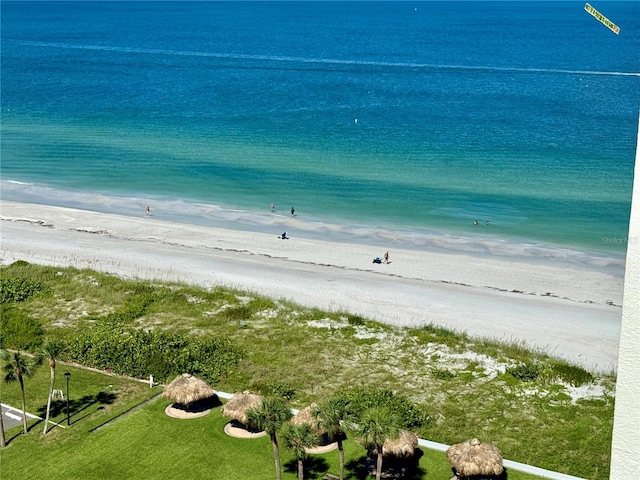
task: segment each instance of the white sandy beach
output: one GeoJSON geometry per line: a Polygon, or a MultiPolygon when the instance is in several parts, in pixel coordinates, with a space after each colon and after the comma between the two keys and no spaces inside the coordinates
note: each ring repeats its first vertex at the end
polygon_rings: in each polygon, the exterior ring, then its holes
{"type": "Polygon", "coordinates": [[[0,210],[1,228],[1,260],[4,265],[20,260],[41,264],[89,268],[126,277],[179,281],[204,286],[224,285],[327,310],[347,311],[393,325],[414,326],[431,323],[476,335],[511,341],[516,340],[592,369],[609,371],[616,368],[620,333],[623,278],[595,267],[557,266],[520,260],[390,248],[390,264],[372,264],[372,258],[385,252],[367,245],[329,242],[297,238],[282,240],[276,235],[222,229],[163,221],[155,216],[130,217],[56,207],[2,201],[0,210]]]}

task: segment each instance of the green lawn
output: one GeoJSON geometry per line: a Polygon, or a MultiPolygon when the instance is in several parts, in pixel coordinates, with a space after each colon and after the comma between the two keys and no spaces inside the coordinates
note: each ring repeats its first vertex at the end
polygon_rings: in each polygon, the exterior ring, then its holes
{"type": "MultiPolygon", "coordinates": [[[[59,363],[56,369],[56,380],[54,388],[61,390],[66,396],[66,384],[64,372],[71,373],[69,384],[70,429],[65,432],[63,428],[55,427],[46,438],[70,437],[69,432],[85,431],[98,427],[108,419],[116,416],[162,392],[158,386],[151,390],[147,384],[125,378],[85,369],[68,366],[59,363]]],[[[36,368],[34,377],[25,380],[25,393],[28,413],[45,418],[50,376],[48,365],[42,365],[36,368]]],[[[16,408],[21,409],[20,392],[18,382],[9,384],[1,383],[0,397],[3,403],[8,404],[16,408]]],[[[52,404],[50,420],[67,427],[66,401],[56,399],[52,404]]],[[[44,425],[43,420],[32,420],[29,424],[30,432],[42,433],[44,425]]],[[[22,433],[22,428],[9,431],[8,440],[22,433]]]]}
{"type": "MultiPolygon", "coordinates": [[[[42,436],[42,421],[32,420],[28,435],[21,434],[21,426],[8,431],[9,445],[0,452],[2,479],[31,478],[101,480],[106,478],[133,479],[167,478],[196,479],[206,478],[259,480],[275,478],[271,444],[268,437],[253,439],[238,439],[227,436],[223,429],[228,420],[221,416],[219,406],[206,416],[187,420],[168,417],[164,412],[169,400],[159,398],[105,425],[107,421],[161,392],[160,386],[152,388],[136,381],[60,365],[56,388],[64,389],[63,371],[71,371],[71,428],[54,427],[46,437],[42,436]]],[[[415,479],[441,479],[450,477],[450,467],[442,451],[419,450],[421,457],[415,479]]],[[[46,404],[48,369],[42,367],[26,384],[29,411],[41,413],[46,404]]],[[[314,455],[309,462],[310,470],[305,478],[320,479],[324,473],[338,473],[338,459],[337,450],[321,455],[314,455]]],[[[361,472],[366,450],[349,438],[345,443],[348,479],[366,478],[361,472]]],[[[281,447],[284,479],[295,479],[297,466],[291,453],[281,447]]],[[[19,388],[17,384],[2,384],[2,402],[19,406],[19,388]]],[[[536,478],[513,470],[508,477],[513,480],[530,480],[536,478]]],[[[63,406],[58,410],[53,420],[66,424],[63,406]]]]}

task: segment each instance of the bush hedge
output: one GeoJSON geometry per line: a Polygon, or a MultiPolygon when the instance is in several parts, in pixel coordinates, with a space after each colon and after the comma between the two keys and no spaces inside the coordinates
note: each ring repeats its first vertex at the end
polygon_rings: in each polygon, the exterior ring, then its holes
{"type": "Polygon", "coordinates": [[[360,387],[356,388],[344,388],[338,391],[337,395],[345,398],[350,401],[354,413],[359,416],[368,409],[374,407],[383,406],[389,409],[391,413],[399,419],[401,428],[405,428],[411,430],[416,430],[428,425],[430,421],[428,415],[419,409],[413,402],[403,395],[393,393],[392,391],[383,389],[366,387],[360,387]]]}
{"type": "Polygon", "coordinates": [[[5,349],[24,350],[33,351],[39,347],[45,335],[44,329],[41,321],[32,317],[24,311],[17,308],[10,304],[0,304],[0,348],[5,349]]]}
{"type": "Polygon", "coordinates": [[[39,282],[25,278],[15,277],[9,278],[0,278],[0,304],[4,304],[14,302],[22,302],[43,291],[45,287],[39,282]]]}
{"type": "Polygon", "coordinates": [[[110,370],[115,373],[140,378],[145,378],[152,374],[160,381],[165,381],[176,375],[187,373],[197,376],[212,384],[217,383],[222,377],[230,374],[242,357],[242,352],[226,340],[210,336],[206,337],[189,336],[157,330],[145,331],[126,324],[123,320],[110,315],[73,340],[69,348],[69,355],[75,362],[96,368],[110,370]]]}

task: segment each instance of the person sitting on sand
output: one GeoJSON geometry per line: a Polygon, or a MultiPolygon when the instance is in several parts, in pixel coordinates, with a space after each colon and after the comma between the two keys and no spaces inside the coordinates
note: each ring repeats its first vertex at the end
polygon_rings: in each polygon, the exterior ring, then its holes
{"type": "Polygon", "coordinates": [[[285,230],[281,235],[281,239],[288,239],[287,234],[287,233],[285,230]]]}

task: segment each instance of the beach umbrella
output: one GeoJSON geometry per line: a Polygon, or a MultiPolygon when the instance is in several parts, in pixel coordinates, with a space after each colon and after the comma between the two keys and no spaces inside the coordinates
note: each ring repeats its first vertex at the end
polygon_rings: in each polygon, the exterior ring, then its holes
{"type": "Polygon", "coordinates": [[[188,407],[191,403],[212,397],[215,393],[213,389],[204,381],[187,373],[185,373],[175,378],[169,385],[166,385],[163,391],[163,396],[178,404],[183,405],[188,407]]]}
{"type": "Polygon", "coordinates": [[[387,438],[383,445],[383,455],[393,455],[397,457],[403,457],[413,456],[418,445],[418,437],[413,433],[406,430],[400,430],[398,438],[387,438]]]}
{"type": "Polygon", "coordinates": [[[244,392],[236,394],[223,406],[221,412],[223,416],[234,419],[247,426],[247,411],[253,408],[258,408],[261,406],[263,398],[261,395],[255,394],[245,390],[244,392]]]}
{"type": "Polygon", "coordinates": [[[475,438],[459,444],[453,445],[447,449],[446,454],[447,458],[454,468],[457,477],[462,478],[478,476],[489,477],[497,477],[503,474],[503,460],[501,452],[497,447],[482,442],[475,438]]]}

